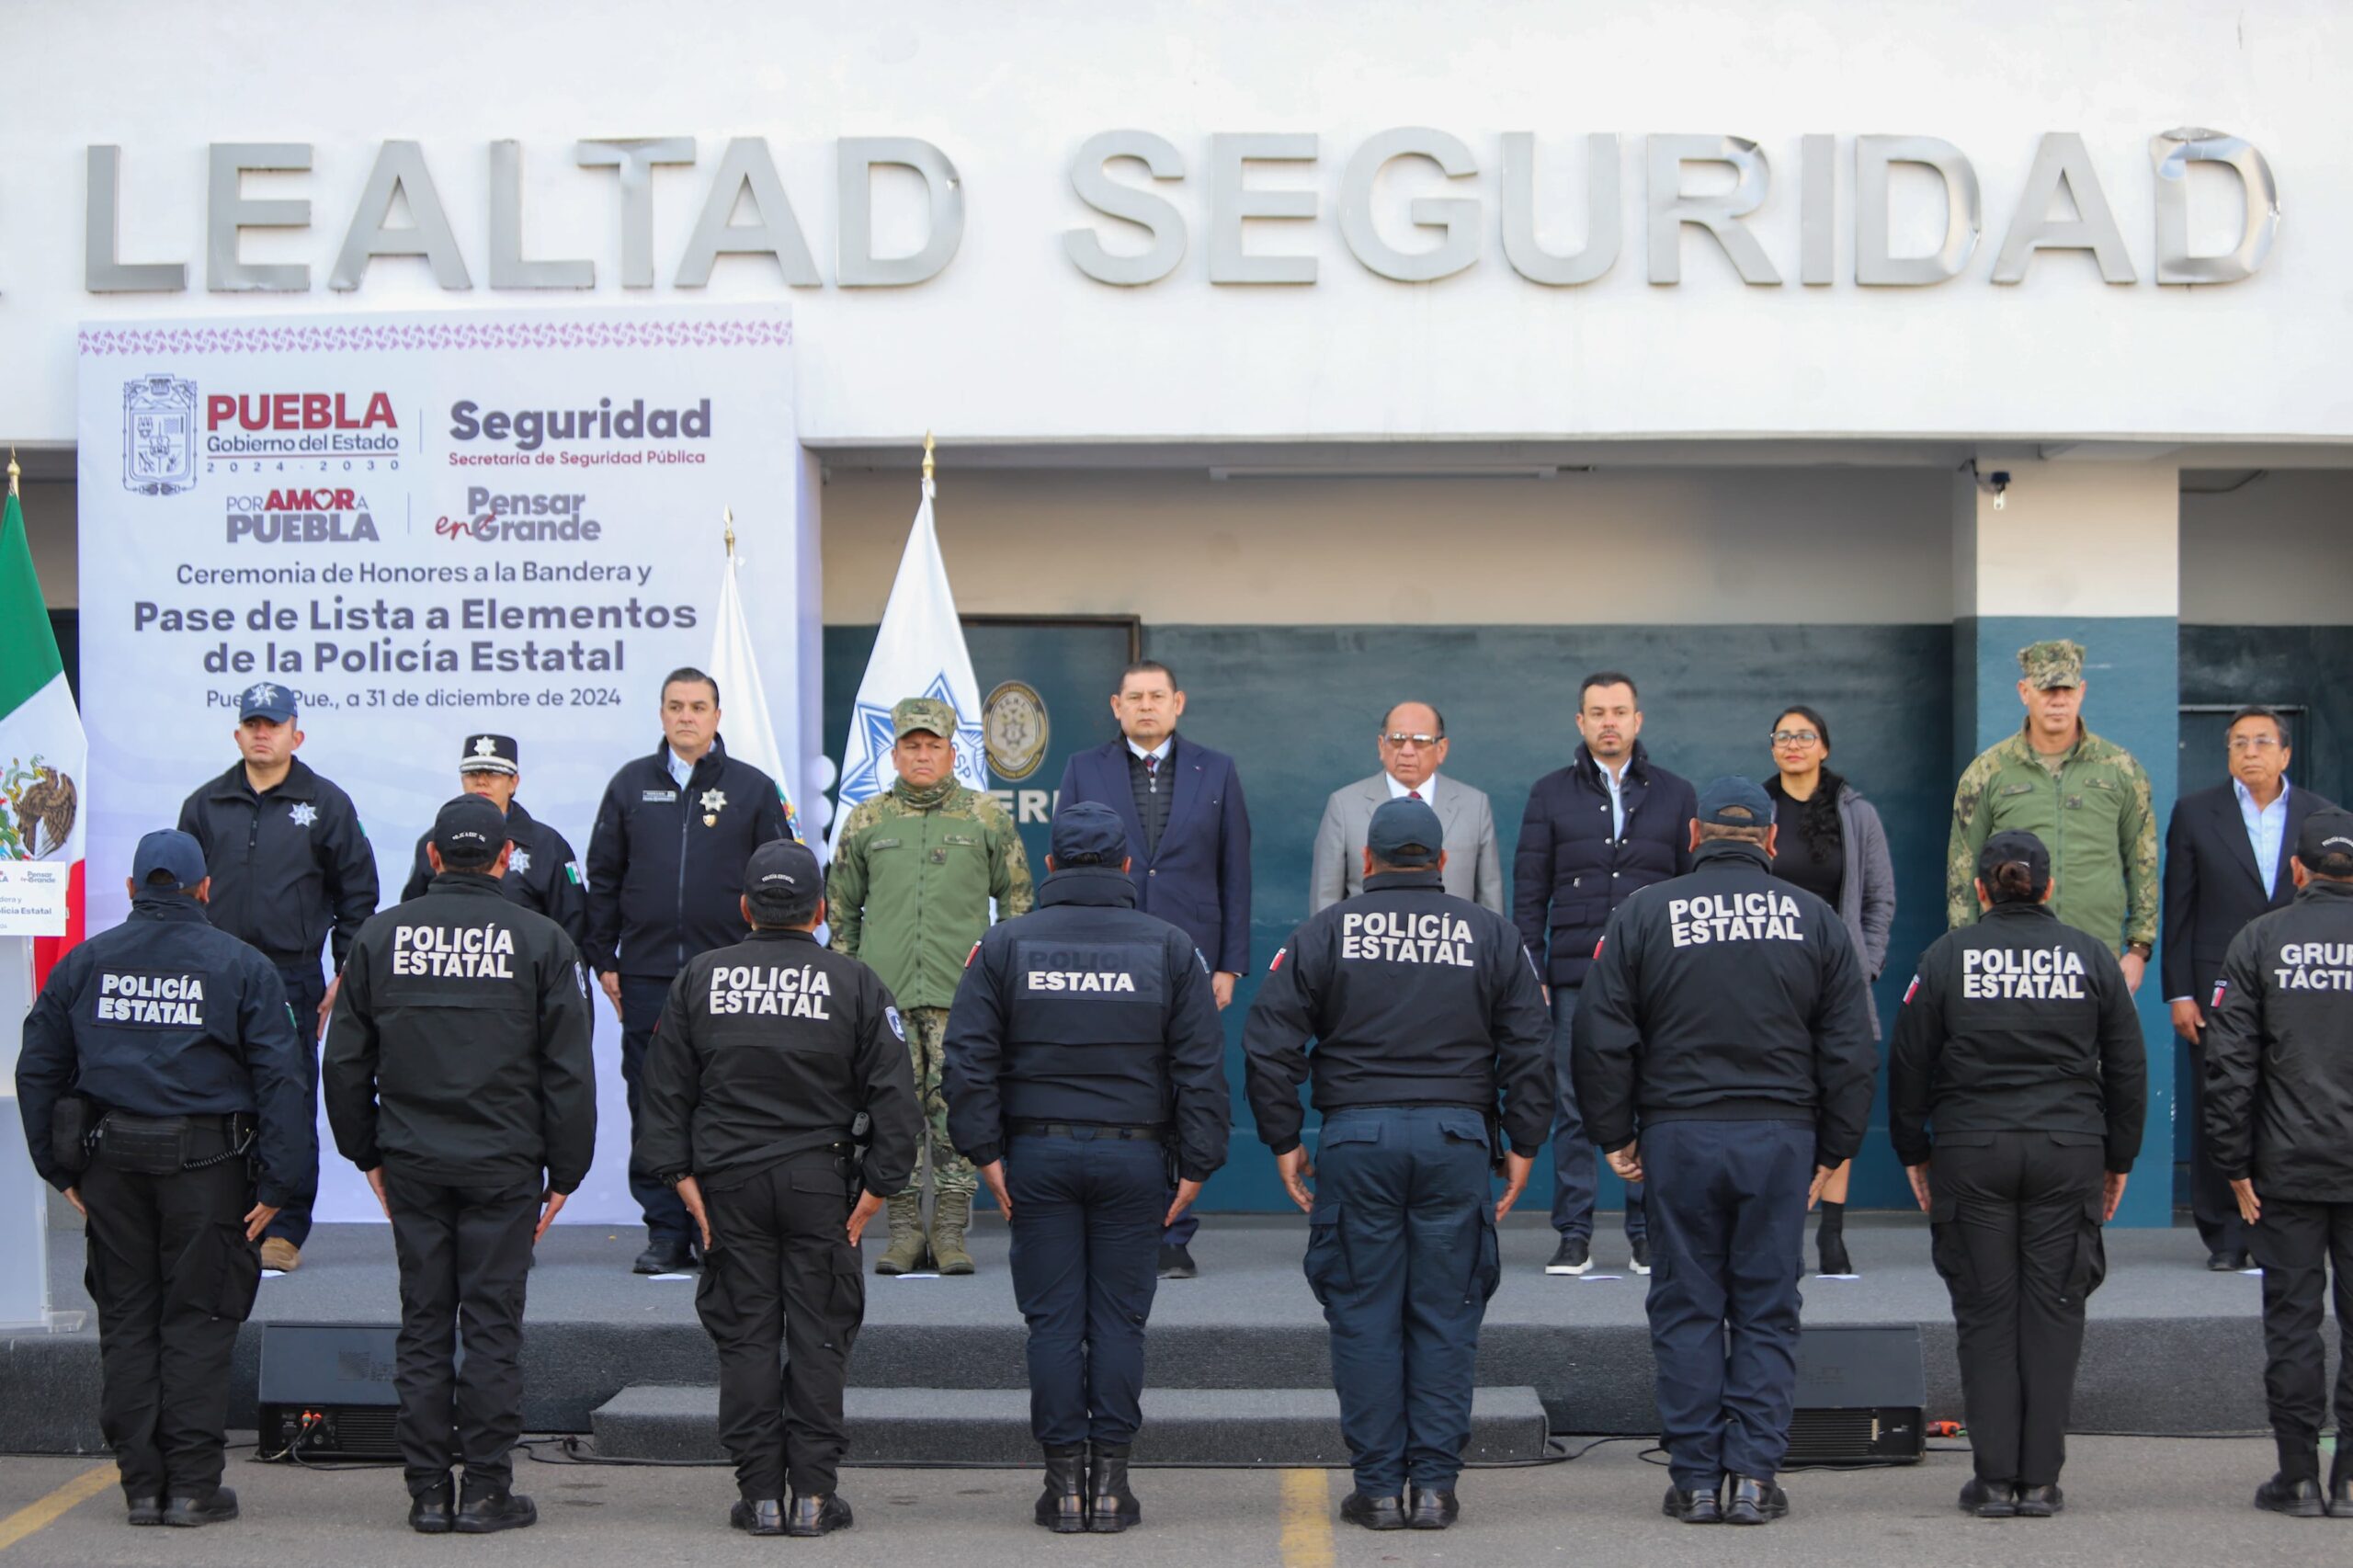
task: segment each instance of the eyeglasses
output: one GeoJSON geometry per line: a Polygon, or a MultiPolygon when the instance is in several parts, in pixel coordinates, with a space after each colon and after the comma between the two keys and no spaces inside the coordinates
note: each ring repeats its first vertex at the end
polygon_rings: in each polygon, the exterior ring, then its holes
{"type": "Polygon", "coordinates": [[[1768,738],[1776,745],[1811,744],[1821,739],[1816,731],[1809,730],[1778,730],[1771,733],[1768,738]]]}
{"type": "Polygon", "coordinates": [[[2228,737],[2227,744],[2231,751],[2259,752],[2278,747],[2281,744],[2276,736],[2256,735],[2228,737]]]}
{"type": "Polygon", "coordinates": [[[1381,734],[1379,738],[1381,743],[1393,748],[1402,748],[1409,744],[1421,748],[1430,748],[1444,741],[1444,735],[1395,732],[1381,734]]]}

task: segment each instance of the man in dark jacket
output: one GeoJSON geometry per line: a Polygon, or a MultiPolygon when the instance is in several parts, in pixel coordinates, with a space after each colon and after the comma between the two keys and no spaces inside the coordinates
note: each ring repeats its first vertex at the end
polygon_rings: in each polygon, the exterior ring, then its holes
{"type": "Polygon", "coordinates": [[[1249,1096],[1258,1133],[1275,1155],[1287,1189],[1311,1220],[1304,1270],[1331,1326],[1334,1379],[1357,1484],[1341,1515],[1368,1529],[1446,1528],[1459,1516],[1455,1485],[1469,1429],[1478,1334],[1500,1273],[1495,1226],[1521,1195],[1551,1118],[1554,1081],[1540,982],[1513,926],[1496,914],[1443,892],[1443,826],[1428,803],[1401,798],[1378,806],[1368,827],[1364,892],[1312,916],[1276,956],[1245,1026],[1249,1096]],[[1312,1079],[1312,1102],[1324,1118],[1318,1146],[1321,1184],[1311,1193],[1298,1085],[1312,1079]],[[1489,1202],[1490,1169],[1506,1176],[1501,1199],[1489,1202]]]}
{"type": "Polygon", "coordinates": [[[426,894],[371,918],[352,948],[324,1059],[325,1103],[339,1150],[365,1175],[391,1220],[403,1302],[394,1376],[412,1528],[422,1533],[488,1533],[534,1523],[531,1500],[513,1493],[511,1449],[522,1431],[522,1314],[533,1245],[590,1167],[596,1125],[588,976],[569,937],[551,921],[506,901],[496,888],[512,851],[504,816],[488,799],[466,794],[441,807],[427,851],[437,873],[426,894]],[[463,1494],[453,1502],[450,1470],[462,1459],[463,1494]],[[452,1359],[461,1326],[465,1355],[462,1369],[452,1359]]]}
{"type": "MultiPolygon", "coordinates": [[[[505,814],[512,848],[506,873],[497,880],[501,894],[520,906],[552,918],[581,947],[588,940],[585,873],[568,841],[555,828],[532,817],[519,801],[519,748],[512,736],[479,733],[466,737],[458,768],[461,790],[491,800],[505,814]]],[[[423,895],[434,875],[428,858],[430,832],[417,838],[411,874],[401,893],[404,901],[423,895]]]]}
{"type": "Polygon", "coordinates": [[[1787,1512],[1787,1496],[1773,1478],[1785,1453],[1794,1395],[1804,1215],[1826,1177],[1861,1145],[1878,1066],[1860,964],[1839,915],[1819,898],[1772,875],[1773,807],[1768,794],[1747,778],[1726,778],[1702,790],[1688,839],[1695,869],[1631,898],[1610,921],[1586,983],[1574,1033],[1574,1073],[1588,1134],[1626,1180],[1647,1180],[1659,1267],[1648,1298],[1662,1433],[1673,1479],[1664,1511],[1686,1521],[1760,1525],[1787,1512]]]}
{"type": "MultiPolygon", "coordinates": [[[[290,687],[262,680],[242,692],[236,739],[242,760],[186,798],[176,825],[196,839],[206,858],[212,892],[205,912],[212,924],[262,952],[277,970],[301,1029],[315,1097],[316,1059],[309,1045],[324,1031],[336,982],[321,980],[321,943],[332,936],[332,971],[338,975],[359,927],[376,910],[380,887],[374,855],[348,795],[294,756],[304,741],[290,687]]],[[[260,1252],[266,1268],[295,1269],[312,1224],[311,1198],[283,1207],[265,1233],[260,1252]]]]}
{"type": "Polygon", "coordinates": [[[1230,1112],[1220,1029],[1206,962],[1184,931],[1135,909],[1126,833],[1117,813],[1098,802],[1064,802],[1053,820],[1047,877],[1033,913],[992,927],[972,949],[947,1023],[945,1085],[953,1144],[977,1166],[1010,1219],[1013,1284],[1027,1324],[1033,1434],[1043,1449],[1048,1476],[1034,1517],[1057,1532],[1117,1533],[1141,1518],[1127,1476],[1131,1446],[1141,1421],[1145,1324],[1154,1293],[1159,1238],[1225,1160],[1230,1112]],[[1178,1178],[1173,1201],[1165,1194],[1171,1165],[1178,1178]]]}
{"type": "Polygon", "coordinates": [[[865,1311],[858,1247],[866,1224],[913,1175],[922,1119],[903,1021],[891,993],[868,965],[817,944],[813,934],[827,914],[816,857],[800,842],[779,838],[751,853],[740,903],[749,938],[691,958],[671,988],[646,1065],[636,1163],[678,1191],[708,1251],[696,1309],[720,1356],[720,1432],[735,1464],[740,1496],[729,1523],[753,1535],[815,1537],[852,1524],[851,1509],[835,1486],[847,1443],[842,1409],[847,1361],[865,1311]],[[787,1355],[779,1405],[779,1349],[787,1355]]]}
{"type": "Polygon", "coordinates": [[[2243,1270],[2250,1260],[2236,1204],[2207,1146],[2202,1111],[2204,999],[2211,995],[2231,941],[2256,915],[2288,906],[2297,892],[2290,866],[2302,822],[2314,811],[2333,808],[2334,803],[2288,779],[2292,753],[2285,718],[2267,708],[2250,706],[2235,714],[2225,731],[2231,779],[2222,785],[2183,795],[2174,808],[2166,828],[2162,894],[2162,981],[2176,1031],[2188,1044],[2191,1070],[2182,1085],[2181,1111],[2191,1126],[2192,1211],[2214,1272],[2243,1270]]]}
{"type": "MultiPolygon", "coordinates": [[[[744,869],[756,846],[790,835],[778,787],[762,770],[727,756],[719,733],[720,711],[717,683],[690,666],[665,676],[660,702],[665,739],[654,753],[627,764],[613,777],[600,804],[588,847],[588,940],[584,954],[623,1026],[621,1062],[634,1142],[640,1132],[642,1062],[674,979],[690,958],[740,941],[747,932],[741,912],[744,869]]],[[[637,1273],[658,1275],[692,1267],[695,1239],[679,1197],[632,1160],[628,1179],[648,1226],[649,1244],[632,1265],[637,1273]]]]}
{"type": "Polygon", "coordinates": [[[2262,1265],[2268,1396],[2280,1468],[2256,1493],[2256,1506],[2295,1517],[2353,1518],[2353,1449],[2345,1437],[2353,1420],[2353,813],[2332,808],[2307,815],[2297,838],[2291,871],[2299,891],[2291,906],[2257,916],[2233,941],[2207,1010],[2205,1108],[2207,1135],[2216,1165],[2232,1186],[2256,1259],[2262,1265]],[[2341,1346],[2335,1404],[2338,1438],[2326,1498],[2318,1486],[2318,1436],[2327,1412],[2323,1330],[2325,1278],[2332,1276],[2341,1346]]]}
{"type": "MultiPolygon", "coordinates": [[[[1209,965],[1214,1003],[1221,1011],[1231,1004],[1237,978],[1249,967],[1251,902],[1251,824],[1235,764],[1228,755],[1179,737],[1176,730],[1188,701],[1168,666],[1148,658],[1128,666],[1109,701],[1122,737],[1069,758],[1059,786],[1057,802],[1099,801],[1118,812],[1125,827],[1137,908],[1183,929],[1209,965]]],[[[1199,1227],[1199,1216],[1186,1210],[1165,1233],[1159,1263],[1161,1278],[1190,1278],[1198,1272],[1188,1246],[1199,1227]]]]}
{"type": "MultiPolygon", "coordinates": [[[[1514,917],[1539,971],[1548,975],[1558,1095],[1552,1141],[1554,1185],[1551,1221],[1560,1238],[1546,1272],[1580,1276],[1589,1270],[1597,1172],[1570,1074],[1570,1027],[1595,948],[1609,917],[1634,892],[1690,869],[1688,826],[1696,810],[1690,783],[1651,763],[1638,738],[1643,721],[1631,676],[1601,671],[1582,682],[1576,722],[1582,740],[1573,763],[1537,780],[1523,816],[1513,876],[1514,917]]],[[[1648,1274],[1650,1266],[1643,1193],[1638,1184],[1628,1187],[1624,1221],[1634,1274],[1648,1274]]]]}
{"type": "Polygon", "coordinates": [[[199,1526],[238,1517],[236,1495],[221,1483],[233,1347],[257,1290],[262,1265],[254,1243],[282,1207],[308,1204],[316,1187],[315,1097],[307,1035],[298,1033],[275,968],[249,946],[207,923],[202,906],[210,891],[202,851],[186,833],[162,830],[142,837],[131,864],[130,918],[69,950],[51,971],[26,1018],[14,1082],[34,1168],[86,1216],[87,1278],[99,1321],[100,1431],[116,1458],[131,1525],[199,1526]]]}

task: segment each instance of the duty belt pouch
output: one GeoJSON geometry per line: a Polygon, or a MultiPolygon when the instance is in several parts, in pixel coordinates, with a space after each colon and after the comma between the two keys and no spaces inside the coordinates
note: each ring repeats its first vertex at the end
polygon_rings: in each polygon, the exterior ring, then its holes
{"type": "Polygon", "coordinates": [[[131,1174],[159,1176],[177,1174],[186,1165],[188,1123],[185,1117],[155,1118],[131,1116],[114,1110],[100,1121],[97,1142],[97,1154],[110,1168],[131,1174]]]}
{"type": "Polygon", "coordinates": [[[86,1170],[90,1163],[90,1142],[96,1119],[94,1104],[82,1095],[69,1093],[61,1096],[52,1107],[50,1121],[51,1154],[56,1166],[69,1175],[77,1175],[86,1170]]]}

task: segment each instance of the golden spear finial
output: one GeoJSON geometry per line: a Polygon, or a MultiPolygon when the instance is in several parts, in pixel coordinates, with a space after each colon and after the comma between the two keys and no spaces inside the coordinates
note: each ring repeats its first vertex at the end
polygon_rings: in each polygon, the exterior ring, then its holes
{"type": "Polygon", "coordinates": [[[727,554],[732,558],[735,545],[735,534],[733,525],[732,507],[723,507],[723,519],[725,527],[724,539],[727,554]]]}
{"type": "Polygon", "coordinates": [[[17,458],[16,450],[12,444],[6,472],[8,483],[8,494],[13,497],[18,495],[18,488],[21,472],[21,469],[17,458]]]}
{"type": "Polygon", "coordinates": [[[924,441],[924,452],[922,472],[924,480],[928,483],[934,481],[935,472],[934,451],[935,444],[931,432],[927,430],[924,441]]]}

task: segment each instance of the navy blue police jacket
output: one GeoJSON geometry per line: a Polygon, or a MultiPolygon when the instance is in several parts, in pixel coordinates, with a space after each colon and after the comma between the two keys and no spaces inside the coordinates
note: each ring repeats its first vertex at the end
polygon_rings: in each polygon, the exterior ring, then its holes
{"type": "Polygon", "coordinates": [[[242,760],[185,799],[176,826],[199,840],[212,884],[205,914],[213,925],[260,950],[273,964],[316,964],[322,942],[332,935],[333,968],[339,970],[359,928],[377,909],[380,889],[374,854],[348,794],[295,757],[285,779],[264,793],[253,790],[242,760]]]}
{"type": "Polygon", "coordinates": [[[1813,1124],[1818,1165],[1835,1166],[1856,1154],[1866,1131],[1878,1063],[1862,971],[1845,924],[1828,903],[1773,875],[1761,845],[1721,839],[1700,845],[1691,873],[1639,891],[1610,920],[1585,981],[1573,1028],[1573,1083],[1591,1141],[1609,1152],[1634,1140],[1639,1125],[1678,1119],[1766,1120],[1813,1124]]]}
{"type": "Polygon", "coordinates": [[[683,790],[669,770],[667,743],[622,767],[607,787],[591,835],[587,860],[588,938],[583,953],[594,969],[633,977],[669,980],[700,952],[743,941],[748,930],[739,906],[745,868],[754,848],[790,833],[776,783],[759,768],[730,757],[716,737],[711,747],[695,765],[683,790]]]}
{"type": "MultiPolygon", "coordinates": [[[[588,931],[585,873],[569,843],[559,831],[531,816],[517,799],[506,809],[506,825],[514,848],[506,872],[497,880],[498,890],[509,902],[554,920],[585,953],[588,931]]],[[[423,896],[434,876],[426,853],[430,832],[416,840],[411,873],[402,892],[403,902],[423,896]]]]}
{"type": "Polygon", "coordinates": [[[50,1117],[61,1096],[75,1092],[105,1108],[146,1117],[255,1115],[258,1201],[277,1208],[310,1201],[317,1185],[317,1147],[306,1038],[298,1033],[278,973],[260,952],[208,922],[201,905],[183,892],[146,892],[135,896],[128,920],[71,949],[52,970],[25,1020],[16,1087],[34,1165],[46,1181],[63,1190],[77,1179],[56,1165],[51,1152],[50,1117]]]}
{"type": "Polygon", "coordinates": [[[1274,958],[1244,1030],[1249,1097],[1260,1138],[1279,1155],[1300,1145],[1303,1120],[1297,1086],[1312,1079],[1311,1102],[1323,1114],[1351,1107],[1444,1105],[1476,1108],[1492,1126],[1498,1116],[1512,1152],[1532,1158],[1550,1131],[1555,1099],[1549,1013],[1533,963],[1510,920],[1472,903],[1445,893],[1438,870],[1381,872],[1367,879],[1362,892],[1312,916],[1274,958]]]}
{"type": "Polygon", "coordinates": [[[944,1082],[950,1140],[959,1152],[981,1165],[1002,1157],[1008,1122],[1031,1121],[1171,1129],[1180,1176],[1204,1181],[1225,1162],[1232,1107],[1222,1067],[1223,1039],[1205,959],[1184,930],[1134,908],[1135,889],[1127,874],[1114,868],[1082,866],[1054,871],[1044,880],[1031,913],[991,926],[969,955],[944,1034],[944,1082]]]}

